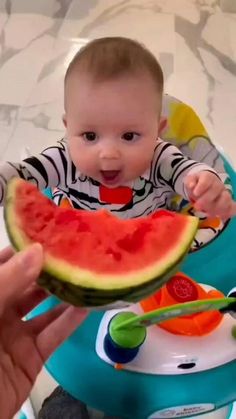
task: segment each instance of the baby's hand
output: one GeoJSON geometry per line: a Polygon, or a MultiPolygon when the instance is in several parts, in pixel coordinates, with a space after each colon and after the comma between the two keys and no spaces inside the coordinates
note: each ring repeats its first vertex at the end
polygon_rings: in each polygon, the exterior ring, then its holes
{"type": "Polygon", "coordinates": [[[212,217],[216,216],[224,220],[236,215],[236,204],[233,200],[229,191],[228,192],[223,183],[213,172],[203,171],[198,173],[191,175],[186,176],[184,183],[191,201],[197,211],[203,212],[212,217]]]}

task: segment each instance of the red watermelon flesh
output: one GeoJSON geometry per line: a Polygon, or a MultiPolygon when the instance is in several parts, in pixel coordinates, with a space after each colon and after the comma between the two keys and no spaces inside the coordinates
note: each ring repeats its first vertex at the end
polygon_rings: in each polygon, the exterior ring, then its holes
{"type": "Polygon", "coordinates": [[[21,249],[32,242],[40,242],[43,246],[45,253],[45,271],[49,273],[56,279],[89,290],[100,290],[119,291],[119,296],[123,294],[123,289],[128,289],[147,284],[155,279],[157,284],[165,274],[174,268],[187,252],[191,244],[198,225],[198,219],[163,210],[157,212],[147,217],[125,220],[120,219],[105,210],[93,211],[86,211],[58,207],[50,200],[40,193],[34,185],[19,179],[14,179],[9,184],[5,215],[6,223],[9,235],[16,248],[21,249]]]}

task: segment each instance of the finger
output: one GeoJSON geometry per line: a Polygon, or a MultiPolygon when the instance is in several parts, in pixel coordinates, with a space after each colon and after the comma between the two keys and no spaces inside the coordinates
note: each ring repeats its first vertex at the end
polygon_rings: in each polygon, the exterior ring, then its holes
{"type": "Polygon", "coordinates": [[[0,252],[0,265],[6,262],[13,256],[14,252],[13,248],[9,246],[10,247],[7,247],[0,252]]]}
{"type": "Polygon", "coordinates": [[[192,174],[194,175],[189,175],[187,176],[185,181],[185,185],[188,191],[192,198],[193,192],[197,184],[198,180],[198,174],[192,174]]]}
{"type": "Polygon", "coordinates": [[[210,211],[215,209],[215,204],[218,199],[224,191],[224,185],[219,182],[206,191],[197,201],[196,199],[194,206],[197,210],[207,212],[205,211],[210,211]]]}
{"type": "Polygon", "coordinates": [[[39,304],[46,298],[48,297],[48,295],[45,290],[41,288],[35,283],[33,283],[23,294],[22,296],[13,308],[19,317],[22,318],[27,314],[35,307],[39,304]]]}
{"type": "Polygon", "coordinates": [[[214,217],[218,217],[224,221],[225,221],[229,218],[230,214],[231,207],[232,201],[231,197],[228,191],[224,190],[220,195],[214,202],[206,206],[203,211],[209,216],[214,217]]]}
{"type": "Polygon", "coordinates": [[[41,245],[38,244],[34,244],[24,251],[16,254],[9,260],[7,262],[0,266],[0,284],[1,288],[0,299],[0,310],[2,310],[13,303],[18,301],[21,295],[28,287],[38,276],[41,270],[43,262],[43,253],[41,245]]]}
{"type": "Polygon", "coordinates": [[[214,207],[215,214],[224,220],[225,220],[229,219],[231,215],[232,205],[232,200],[231,196],[229,192],[225,190],[221,195],[217,201],[215,202],[214,207]]]}
{"type": "Polygon", "coordinates": [[[69,305],[65,303],[61,303],[51,310],[36,317],[26,321],[26,325],[29,330],[36,335],[40,334],[45,328],[57,318],[69,307],[71,307],[69,305]]]}
{"type": "Polygon", "coordinates": [[[236,216],[236,203],[234,200],[231,205],[230,214],[230,216],[231,218],[236,216]]]}
{"type": "Polygon", "coordinates": [[[204,172],[206,173],[202,173],[200,177],[198,177],[198,180],[196,185],[193,190],[193,193],[196,198],[200,197],[210,189],[212,184],[215,179],[215,175],[214,175],[211,177],[209,177],[209,172],[204,172]]]}
{"type": "Polygon", "coordinates": [[[47,326],[41,332],[37,337],[36,341],[39,351],[44,362],[61,343],[66,340],[85,319],[87,315],[87,311],[83,309],[80,309],[70,306],[57,318],[47,326]]]}

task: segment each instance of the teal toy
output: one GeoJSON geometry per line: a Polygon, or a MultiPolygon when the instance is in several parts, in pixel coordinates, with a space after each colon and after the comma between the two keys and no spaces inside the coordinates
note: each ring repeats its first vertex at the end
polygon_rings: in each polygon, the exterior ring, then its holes
{"type": "MultiPolygon", "coordinates": [[[[236,398],[236,354],[235,321],[228,313],[224,317],[224,321],[215,335],[197,337],[175,336],[155,326],[151,326],[140,330],[135,334],[133,346],[128,347],[130,359],[125,363],[122,357],[124,367],[120,370],[113,366],[121,358],[111,358],[111,354],[104,343],[109,340],[116,357],[120,349],[124,348],[124,342],[117,339],[114,329],[110,334],[110,323],[119,310],[114,310],[109,312],[92,311],[85,321],[65,343],[61,345],[46,363],[46,368],[58,383],[69,393],[94,408],[116,417],[135,419],[174,418],[189,417],[220,409],[218,418],[230,417],[231,407],[236,398]]],[[[235,287],[236,269],[235,257],[236,253],[236,217],[228,223],[224,230],[215,240],[196,252],[190,253],[181,268],[183,272],[197,281],[222,291],[225,295],[235,287]]],[[[165,97],[164,111],[172,122],[162,137],[172,142],[174,137],[183,139],[182,151],[186,153],[186,144],[196,143],[195,139],[201,139],[204,144],[210,144],[204,129],[196,115],[189,108],[170,97],[165,97]],[[185,137],[186,121],[189,121],[189,138],[185,137]],[[177,124],[182,119],[183,124],[177,124]]],[[[60,302],[56,298],[50,297],[29,315],[33,317],[51,309],[60,302]]],[[[230,177],[235,197],[236,189],[236,174],[228,161],[223,158],[225,167],[230,177]]],[[[129,309],[138,316],[142,314],[138,305],[129,309]]],[[[216,161],[214,149],[207,154],[212,156],[212,161],[216,161]]],[[[195,158],[193,147],[189,156],[195,158]]],[[[179,142],[173,142],[179,147],[179,142]]]]}
{"type": "MultiPolygon", "coordinates": [[[[189,369],[182,370],[181,373],[163,374],[154,374],[130,371],[126,369],[119,371],[99,356],[96,350],[96,342],[100,326],[103,322],[104,312],[91,312],[87,319],[77,330],[51,357],[46,364],[48,371],[63,388],[75,397],[92,407],[118,417],[136,419],[161,418],[168,414],[178,413],[178,417],[190,416],[225,407],[224,416],[229,413],[231,405],[236,398],[236,387],[235,383],[236,371],[236,342],[231,335],[235,345],[235,358],[217,367],[202,370],[194,373],[189,369]]],[[[201,283],[209,284],[227,294],[235,285],[235,276],[236,272],[235,255],[236,219],[232,219],[218,238],[202,249],[189,255],[181,270],[201,283]]],[[[37,315],[50,309],[59,302],[56,298],[50,297],[32,312],[31,316],[37,315]]],[[[234,191],[236,191],[236,176],[231,166],[225,161],[226,169],[230,175],[234,191]]],[[[218,346],[216,342],[214,353],[221,353],[224,349],[224,342],[218,346]]],[[[208,353],[208,360],[210,366],[212,353],[208,353]]],[[[174,350],[176,337],[172,337],[173,350],[174,350]]],[[[190,365],[194,364],[194,355],[189,361],[190,365]]],[[[184,337],[184,344],[189,345],[184,337]]],[[[204,339],[201,337],[201,346],[204,339]]]]}
{"type": "MultiPolygon", "coordinates": [[[[180,412],[180,417],[184,417],[186,412],[192,415],[202,413],[227,406],[223,412],[230,412],[230,406],[236,398],[235,379],[236,367],[235,359],[214,368],[191,372],[197,361],[194,351],[188,359],[180,360],[176,369],[176,374],[146,373],[138,370],[138,356],[134,362],[134,370],[126,369],[126,363],[121,371],[114,368],[115,363],[125,361],[112,358],[106,362],[107,355],[105,346],[98,347],[99,342],[104,344],[109,330],[109,326],[116,313],[112,311],[106,313],[92,312],[84,323],[56,352],[50,359],[46,365],[47,369],[60,384],[74,396],[84,401],[89,405],[110,414],[125,418],[164,418],[167,410],[180,412]],[[99,353],[105,349],[103,354],[99,353]],[[156,416],[152,416],[156,412],[156,416]]],[[[230,334],[233,330],[235,322],[232,318],[230,327],[226,332],[226,340],[220,345],[216,341],[215,354],[223,352],[226,343],[231,345],[231,359],[235,352],[236,341],[230,334]]],[[[128,341],[131,341],[129,327],[133,325],[127,322],[137,322],[133,327],[140,327],[140,322],[149,320],[146,324],[151,325],[150,316],[140,317],[138,312],[131,320],[122,321],[128,335],[128,341]]],[[[217,306],[208,307],[208,309],[219,308],[223,310],[232,310],[232,304],[236,305],[236,298],[231,298],[214,301],[217,306]]],[[[134,349],[138,347],[140,355],[145,345],[146,332],[142,329],[135,338],[134,349]]],[[[180,314],[207,309],[206,302],[198,302],[199,306],[192,307],[197,302],[184,304],[186,309],[180,314]]],[[[52,297],[32,314],[36,315],[41,311],[52,307],[58,302],[52,297]]],[[[117,346],[124,347],[124,334],[121,341],[117,337],[117,331],[113,329],[111,335],[117,346]]],[[[155,323],[159,320],[163,320],[163,309],[155,313],[155,323]]],[[[186,337],[180,338],[172,336],[173,350],[175,341],[183,339],[186,346],[186,337]]],[[[165,308],[164,312],[171,318],[174,309],[172,306],[172,311],[165,308]]],[[[147,335],[147,339],[152,346],[152,335],[147,335]]],[[[214,357],[211,342],[210,349],[210,356],[214,357]]],[[[121,322],[115,329],[123,328],[121,322]]],[[[148,357],[153,359],[153,355],[149,353],[148,357]]],[[[132,356],[127,362],[132,362],[132,356]]],[[[198,339],[194,338],[194,345],[198,339]]],[[[202,337],[199,345],[202,345],[202,337]]],[[[208,358],[209,364],[212,359],[208,358]]],[[[153,345],[159,344],[155,341],[153,345]]],[[[160,333],[159,337],[164,337],[160,333]]],[[[155,357],[159,354],[155,352],[155,357]]]]}

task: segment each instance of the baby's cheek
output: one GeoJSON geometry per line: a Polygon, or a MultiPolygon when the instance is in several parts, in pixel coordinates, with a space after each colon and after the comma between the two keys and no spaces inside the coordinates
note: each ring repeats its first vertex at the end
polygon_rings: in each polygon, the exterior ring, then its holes
{"type": "Polygon", "coordinates": [[[69,150],[71,158],[74,164],[77,168],[80,168],[81,164],[83,164],[83,162],[85,155],[81,142],[79,137],[72,137],[74,138],[70,138],[68,143],[69,147],[69,150]]]}
{"type": "Polygon", "coordinates": [[[78,141],[71,141],[70,150],[71,159],[78,170],[87,176],[93,177],[96,175],[96,171],[97,163],[94,154],[94,150],[87,146],[78,137],[78,141]]]}
{"type": "Polygon", "coordinates": [[[141,150],[139,149],[132,153],[128,162],[127,163],[127,167],[128,167],[130,171],[132,171],[135,177],[142,175],[150,166],[152,161],[153,155],[153,154],[152,150],[141,150]]]}
{"type": "Polygon", "coordinates": [[[68,147],[71,158],[73,158],[73,157],[76,153],[76,148],[77,148],[76,146],[78,142],[76,137],[69,137],[68,140],[68,147]]]}

